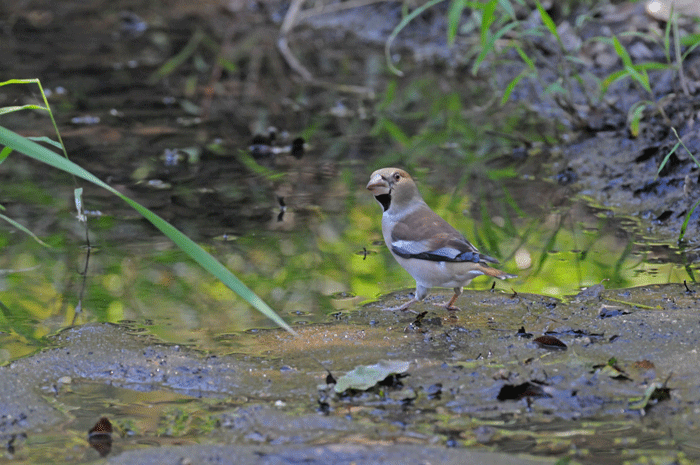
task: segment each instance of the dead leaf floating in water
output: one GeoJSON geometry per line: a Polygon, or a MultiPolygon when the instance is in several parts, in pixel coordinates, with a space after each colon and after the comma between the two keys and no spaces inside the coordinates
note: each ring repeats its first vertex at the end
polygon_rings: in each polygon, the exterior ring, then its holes
{"type": "Polygon", "coordinates": [[[594,365],[593,368],[596,372],[602,375],[605,375],[613,379],[623,381],[631,381],[631,379],[617,363],[617,359],[613,357],[604,365],[594,365]]]}
{"type": "Polygon", "coordinates": [[[518,385],[504,385],[501,389],[496,399],[500,401],[511,400],[519,400],[528,397],[551,397],[551,395],[545,392],[542,386],[530,382],[526,382],[518,385]]]}
{"type": "Polygon", "coordinates": [[[634,362],[634,364],[635,368],[642,369],[654,369],[655,367],[654,363],[648,360],[645,359],[640,361],[634,362]]]}
{"type": "Polygon", "coordinates": [[[88,443],[99,453],[101,457],[105,457],[111,451],[112,441],[111,433],[113,431],[111,423],[107,417],[102,417],[93,427],[88,434],[88,443]]]}
{"type": "Polygon", "coordinates": [[[567,345],[557,338],[553,336],[546,336],[541,336],[532,340],[541,348],[552,350],[567,350],[567,345]]]}
{"type": "Polygon", "coordinates": [[[404,361],[381,361],[376,364],[364,366],[359,366],[338,379],[337,383],[334,388],[336,393],[342,393],[350,389],[364,391],[376,385],[390,376],[405,373],[410,366],[410,362],[404,361]]]}

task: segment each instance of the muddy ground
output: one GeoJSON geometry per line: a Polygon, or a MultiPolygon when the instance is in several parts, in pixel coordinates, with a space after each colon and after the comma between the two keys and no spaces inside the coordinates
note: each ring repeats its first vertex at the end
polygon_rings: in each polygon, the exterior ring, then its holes
{"type": "MultiPolygon", "coordinates": [[[[418,321],[414,314],[381,311],[382,306],[407,297],[401,293],[342,316],[333,324],[302,328],[297,339],[279,330],[241,337],[259,357],[236,355],[210,356],[188,348],[160,344],[149,337],[133,333],[128,326],[94,324],[68,329],[53,338],[57,347],[0,368],[2,436],[16,448],[20,459],[38,430],[50,436],[51,430],[79,415],[76,394],[95,384],[146,393],[162,391],[179,395],[192,418],[170,418],[170,435],[113,418],[112,453],[106,463],[291,463],[301,460],[307,463],[464,463],[464,459],[482,463],[541,463],[568,456],[575,463],[615,464],[623,458],[632,462],[691,463],[700,459],[700,401],[697,347],[700,343],[697,290],[679,284],[624,290],[591,289],[567,303],[532,295],[514,295],[498,292],[469,292],[458,301],[463,311],[451,312],[436,308],[431,302],[447,296],[436,295],[415,309],[428,312],[418,321]],[[335,394],[321,365],[337,377],[359,365],[375,364],[378,358],[411,362],[408,371],[388,384],[361,391],[335,394]],[[166,448],[139,447],[152,440],[166,448]],[[560,341],[535,342],[543,335],[560,341]]],[[[66,459],[96,457],[86,443],[87,431],[66,459]]],[[[115,393],[100,389],[87,389],[107,406],[115,393]]]]}
{"type": "MultiPolygon", "coordinates": [[[[407,298],[407,291],[345,313],[325,325],[301,327],[297,339],[278,330],[239,335],[245,354],[205,354],[192,348],[162,344],[126,325],[93,324],[68,328],[50,339],[55,347],[0,367],[0,437],[6,446],[5,461],[127,463],[468,463],[553,463],[560,459],[576,463],[692,463],[700,460],[699,325],[696,285],[678,285],[615,290],[593,289],[570,301],[506,292],[467,292],[458,302],[463,311],[452,313],[434,308],[431,299],[415,309],[428,312],[418,320],[415,315],[381,311],[385,303],[407,298]],[[337,377],[359,365],[375,364],[379,358],[411,362],[407,374],[366,392],[334,393],[325,369],[337,377]],[[113,413],[108,458],[100,459],[103,449],[89,447],[88,431],[97,419],[80,416],[82,408],[113,413]],[[136,421],[161,402],[154,392],[182,405],[159,416],[158,424],[136,421]],[[72,449],[50,441],[69,423],[74,432],[72,449]],[[123,407],[130,395],[135,406],[123,407]]],[[[346,68],[377,66],[386,34],[401,16],[401,5],[390,2],[327,17],[300,21],[289,34],[290,46],[315,73],[311,82],[289,71],[275,44],[288,5],[280,3],[208,2],[194,10],[185,1],[166,8],[126,1],[112,6],[136,12],[136,16],[102,13],[92,5],[6,4],[4,30],[11,40],[1,69],[7,76],[25,72],[50,77],[78,75],[84,94],[75,98],[76,109],[91,109],[90,96],[99,95],[108,106],[113,88],[153,91],[146,83],[153,70],[188,42],[193,25],[200,25],[221,41],[253,37],[238,49],[244,69],[221,83],[226,92],[207,102],[208,88],[194,90],[215,126],[253,129],[258,107],[236,106],[243,102],[266,104],[273,117],[301,103],[290,100],[299,85],[323,90],[329,83],[371,88],[372,72],[343,83],[334,82],[339,44],[357,40],[375,59],[353,57],[345,62],[346,68]],[[142,18],[172,41],[160,48],[135,30],[142,18]],[[125,50],[139,59],[132,71],[128,62],[104,79],[125,50]],[[54,32],[60,35],[61,52],[45,52],[54,32]],[[81,28],[102,31],[86,41],[81,28]],[[365,19],[392,18],[377,25],[365,19]],[[64,29],[77,18],[79,28],[64,29]]],[[[572,89],[573,107],[554,102],[545,91],[546,84],[556,81],[559,56],[547,38],[534,45],[545,65],[539,77],[514,91],[513,101],[545,116],[547,144],[520,141],[502,150],[505,157],[568,188],[621,215],[633,217],[655,238],[675,238],[698,195],[698,167],[686,151],[678,149],[657,178],[660,163],[676,142],[673,126],[693,154],[700,146],[697,129],[700,56],[696,51],[684,59],[686,86],[672,70],[654,72],[652,96],[627,79],[615,84],[601,102],[589,103],[582,88],[572,89]],[[632,138],[626,117],[632,105],[642,99],[651,99],[638,136],[632,138]],[[552,135],[560,124],[567,132],[559,140],[552,135]]],[[[407,74],[420,72],[425,65],[444,71],[451,83],[464,81],[474,57],[468,52],[475,35],[464,33],[451,53],[433,39],[432,29],[444,30],[444,9],[436,9],[395,40],[395,51],[412,57],[400,63],[407,74]]],[[[622,4],[598,9],[580,38],[630,31],[663,30],[663,26],[645,15],[642,4],[622,4]]],[[[77,125],[66,137],[73,152],[94,154],[118,131],[94,132],[77,125]]],[[[579,51],[599,80],[621,66],[612,52],[592,45],[579,51]]],[[[665,60],[662,46],[632,35],[624,44],[645,59],[665,60]]],[[[496,63],[476,76],[486,83],[495,69],[504,84],[521,70],[496,63]]],[[[102,177],[128,178],[118,165],[132,166],[120,159],[95,168],[102,177]]],[[[697,241],[698,211],[690,219],[686,236],[689,264],[697,241]]],[[[178,74],[165,79],[160,90],[186,88],[186,78],[178,74]]],[[[558,25],[574,21],[555,9],[551,13],[558,25]]],[[[693,33],[693,22],[684,22],[680,30],[693,33]]],[[[129,111],[138,111],[143,101],[135,98],[129,111]]],[[[311,91],[307,108],[320,105],[311,91]]],[[[131,158],[144,156],[134,148],[131,158]]],[[[432,294],[436,302],[447,295],[432,294]]]]}

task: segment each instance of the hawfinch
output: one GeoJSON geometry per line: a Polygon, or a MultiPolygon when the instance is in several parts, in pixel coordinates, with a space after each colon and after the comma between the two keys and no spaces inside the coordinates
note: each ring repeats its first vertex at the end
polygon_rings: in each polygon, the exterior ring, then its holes
{"type": "Polygon", "coordinates": [[[406,171],[395,168],[383,168],[374,172],[367,186],[383,209],[382,230],[385,242],[395,259],[416,281],[416,292],[414,298],[399,307],[387,310],[405,310],[412,304],[425,298],[431,287],[453,287],[454,295],[445,306],[449,310],[459,310],[453,305],[461,293],[463,286],[468,285],[476,276],[487,275],[501,279],[514,278],[515,276],[490,267],[487,263],[499,263],[496,259],[482,254],[460,233],[429,208],[421,196],[414,181],[406,171]]]}

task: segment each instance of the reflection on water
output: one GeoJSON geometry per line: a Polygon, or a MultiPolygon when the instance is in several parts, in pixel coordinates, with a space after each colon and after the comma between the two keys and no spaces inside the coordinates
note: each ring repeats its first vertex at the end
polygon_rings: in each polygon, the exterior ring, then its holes
{"type": "MultiPolygon", "coordinates": [[[[69,189],[52,183],[44,186],[19,176],[4,179],[8,192],[33,190],[48,201],[30,208],[11,198],[9,213],[53,246],[48,249],[7,225],[0,232],[5,251],[0,259],[2,316],[2,360],[13,359],[36,350],[44,336],[73,322],[133,320],[164,340],[211,350],[230,350],[228,335],[256,328],[271,327],[271,323],[189,259],[142,220],[136,219],[116,200],[101,199],[99,207],[104,216],[90,220],[93,247],[82,314],[74,315],[85,254],[80,230],[70,212],[69,189]]],[[[265,176],[220,170],[229,176],[230,187],[219,177],[210,178],[220,192],[233,192],[217,198],[171,187],[168,195],[185,199],[176,205],[155,204],[155,208],[201,243],[291,324],[307,324],[327,321],[336,311],[351,311],[383,294],[400,289],[413,289],[413,279],[394,262],[381,239],[381,209],[363,187],[370,169],[348,165],[322,177],[308,161],[301,161],[284,172],[283,181],[271,181],[265,176]],[[207,207],[181,214],[185,201],[195,204],[207,198],[207,207]],[[278,199],[284,191],[286,209],[283,215],[278,199]],[[239,185],[247,183],[250,188],[245,194],[239,185]]],[[[563,200],[557,185],[532,180],[476,181],[456,190],[430,184],[437,176],[436,172],[419,177],[419,186],[428,204],[476,245],[502,261],[502,270],[520,275],[517,279],[495,283],[498,290],[543,294],[565,299],[584,287],[603,282],[606,287],[626,287],[693,280],[672,247],[644,242],[633,221],[578,201],[563,200]]],[[[493,281],[481,277],[472,283],[471,289],[488,289],[493,281]]],[[[216,172],[221,160],[206,160],[208,176],[216,172]]],[[[136,198],[150,198],[149,192],[138,192],[136,198]]]]}
{"type": "MultiPolygon", "coordinates": [[[[495,284],[505,292],[536,293],[565,298],[594,283],[614,287],[695,280],[674,247],[647,241],[633,220],[570,198],[566,189],[541,179],[542,163],[524,149],[543,141],[557,141],[565,128],[523,106],[496,106],[485,83],[429,68],[399,80],[382,75],[375,48],[346,41],[342,54],[330,48],[303,52],[302,60],[326,64],[314,72],[338,82],[371,82],[377,87],[377,101],[344,93],[340,88],[307,88],[289,80],[272,40],[279,28],[256,13],[235,54],[259,53],[255,60],[235,59],[213,88],[201,89],[197,85],[213,80],[208,67],[183,65],[166,78],[152,72],[174,54],[175,44],[200,37],[194,16],[178,28],[154,32],[169,45],[152,49],[149,41],[133,42],[116,30],[121,22],[105,24],[88,14],[82,27],[56,22],[56,28],[29,28],[18,20],[6,62],[44,69],[55,66],[50,52],[35,61],[16,58],[37,55],[32,50],[60,42],[62,48],[55,58],[60,65],[44,87],[53,90],[50,101],[72,160],[154,211],[209,250],[291,324],[326,322],[337,311],[349,312],[384,293],[414,287],[413,279],[392,259],[381,240],[381,210],[364,187],[374,168],[398,165],[411,172],[429,205],[483,251],[503,261],[500,268],[520,278],[495,284]],[[254,134],[266,134],[265,146],[288,146],[300,135],[309,143],[304,154],[262,148],[254,134]],[[102,53],[84,54],[84,43],[102,44],[102,53]],[[277,125],[273,142],[268,127],[277,125]]],[[[233,349],[230,335],[246,330],[271,327],[271,323],[187,258],[125,204],[98,188],[83,184],[86,209],[101,213],[90,220],[92,250],[82,313],[75,315],[85,258],[84,233],[73,217],[72,179],[12,154],[1,166],[2,200],[6,215],[24,225],[53,247],[45,248],[7,224],[0,222],[0,362],[20,357],[42,347],[44,336],[75,322],[133,320],[166,341],[191,344],[204,349],[233,349]]],[[[47,116],[25,112],[3,115],[2,125],[25,134],[48,136],[53,131],[47,116]]],[[[3,86],[3,101],[22,104],[39,102],[35,87],[3,86]]],[[[472,289],[489,289],[493,281],[482,277],[471,284],[472,289]]],[[[58,2],[56,11],[70,12],[74,6],[58,2]]],[[[219,58],[204,53],[197,60],[216,62],[219,58]]]]}

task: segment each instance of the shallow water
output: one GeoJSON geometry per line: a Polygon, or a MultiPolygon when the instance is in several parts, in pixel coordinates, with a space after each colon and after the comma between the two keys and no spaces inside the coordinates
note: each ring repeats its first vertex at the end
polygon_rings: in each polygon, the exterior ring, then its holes
{"type": "MultiPolygon", "coordinates": [[[[112,418],[119,435],[111,455],[156,445],[227,444],[288,446],[351,441],[356,445],[415,444],[449,455],[446,445],[539,456],[575,456],[586,464],[668,450],[667,458],[680,450],[697,458],[697,444],[683,435],[681,414],[671,418],[675,440],[655,435],[666,411],[653,410],[651,420],[626,406],[654,377],[637,376],[631,385],[590,375],[592,366],[615,356],[631,363],[650,357],[659,367],[659,378],[667,377],[675,359],[693,360],[682,337],[671,331],[675,300],[690,299],[680,286],[625,303],[649,332],[628,333],[622,340],[649,340],[648,348],[604,339],[596,328],[605,326],[607,339],[624,331],[598,316],[598,288],[592,289],[590,306],[567,305],[582,288],[604,283],[609,307],[630,299],[628,288],[695,281],[696,266],[674,245],[651,236],[645,221],[604,208],[556,183],[540,143],[562,129],[521,107],[484,109],[484,83],[430,69],[398,81],[382,73],[378,52],[350,42],[345,55],[330,49],[303,51],[303,58],[318,57],[318,73],[339,82],[375,83],[377,100],[347,94],[338,89],[299,85],[288,76],[267,33],[276,34],[277,26],[239,23],[236,67],[213,84],[206,63],[214,60],[206,48],[174,73],[147,85],[157,66],[191,39],[200,20],[191,17],[142,37],[123,37],[116,6],[105,5],[98,16],[59,8],[54,14],[69,26],[45,27],[20,11],[9,30],[17,41],[3,51],[3,63],[22,63],[21,68],[3,70],[41,76],[71,159],[159,214],[212,253],[305,337],[295,342],[204,271],[120,200],[83,182],[91,248],[84,290],[82,273],[87,255],[84,227],[75,219],[72,179],[13,153],[0,167],[2,213],[27,227],[51,247],[45,247],[6,223],[0,224],[0,360],[30,379],[13,400],[36,409],[26,425],[4,424],[1,436],[13,460],[39,464],[59,455],[72,463],[97,460],[84,435],[102,414],[112,418]],[[404,166],[416,178],[426,202],[517,279],[495,283],[496,294],[471,292],[456,302],[465,310],[455,315],[433,309],[421,327],[411,316],[379,311],[379,305],[407,298],[415,282],[392,258],[381,241],[381,209],[364,188],[373,169],[390,165],[404,166]],[[330,401],[331,417],[321,417],[325,372],[307,353],[337,374],[382,357],[414,359],[411,388],[330,401]],[[556,389],[554,399],[495,403],[500,383],[545,380],[556,389]],[[545,355],[514,335],[519,326],[539,334],[552,329],[576,350],[545,355]],[[267,134],[269,125],[278,128],[272,147],[284,147],[299,135],[309,144],[302,157],[250,148],[254,134],[267,134]],[[568,389],[588,393],[580,405],[564,394],[568,389]],[[445,384],[445,400],[433,403],[434,390],[437,383],[445,384]],[[662,353],[665,337],[676,341],[678,352],[662,353]],[[533,143],[527,150],[502,132],[533,143]],[[80,47],[89,38],[95,54],[85,54],[80,47]],[[415,393],[420,392],[416,410],[406,409],[415,393]],[[595,389],[602,386],[605,399],[596,402],[595,389]],[[384,429],[378,439],[373,422],[381,421],[384,429]],[[72,354],[41,348],[69,347],[72,354]]],[[[0,124],[27,135],[53,135],[47,116],[26,112],[3,116],[0,124]]],[[[24,86],[1,87],[5,105],[37,102],[37,90],[24,86]]],[[[673,388],[685,396],[695,379],[688,369],[673,388]]],[[[362,450],[344,456],[337,451],[326,451],[337,464],[362,458],[362,450]]],[[[494,282],[477,278],[468,290],[485,292],[494,282]]],[[[444,292],[434,291],[429,301],[444,299],[444,292]]],[[[682,411],[677,398],[668,410],[682,411]]],[[[689,431],[698,431],[692,414],[689,431]]]]}
{"type": "MultiPolygon", "coordinates": [[[[189,259],[171,243],[121,205],[118,199],[101,198],[99,208],[103,215],[89,220],[91,251],[82,312],[75,316],[75,307],[82,283],[79,273],[86,257],[83,234],[69,209],[70,185],[37,184],[28,177],[17,177],[14,164],[4,184],[10,192],[31,187],[49,200],[56,191],[64,194],[44,205],[11,204],[7,212],[53,246],[44,248],[29,237],[6,226],[2,232],[6,250],[0,266],[4,271],[2,301],[7,310],[3,348],[5,361],[27,354],[41,346],[43,337],[74,321],[134,322],[166,341],[217,351],[229,350],[233,334],[273,325],[189,259]]],[[[316,185],[305,184],[303,188],[318,192],[318,201],[296,209],[294,195],[287,196],[287,209],[282,215],[270,186],[261,186],[260,201],[244,205],[220,201],[214,208],[234,210],[242,219],[235,225],[220,224],[227,211],[206,212],[205,206],[178,216],[168,204],[158,207],[182,230],[189,232],[291,324],[310,324],[332,321],[334,313],[350,311],[391,291],[414,286],[412,278],[394,262],[381,240],[381,209],[364,188],[366,169],[339,166],[335,178],[319,178],[316,185]],[[260,218],[244,218],[253,209],[260,218]]],[[[520,277],[495,284],[497,289],[565,298],[601,281],[608,288],[632,287],[657,283],[692,282],[691,272],[680,264],[681,257],[672,246],[645,240],[635,222],[579,201],[562,199],[560,205],[543,207],[528,197],[535,191],[542,198],[557,195],[557,186],[545,182],[516,180],[484,184],[499,191],[481,198],[466,187],[446,192],[437,186],[420,185],[427,202],[478,246],[501,260],[503,269],[520,277]]],[[[246,182],[265,183],[263,178],[240,172],[238,177],[227,176],[232,187],[246,182]]],[[[488,289],[495,283],[483,277],[472,284],[471,289],[488,289]]],[[[197,196],[194,192],[172,187],[168,195],[197,196]]],[[[227,191],[227,186],[217,178],[218,190],[227,191]]],[[[149,200],[148,190],[134,197],[149,200]]],[[[202,160],[201,164],[220,163],[216,160],[202,160]]],[[[292,177],[292,169],[282,173],[292,177]]]]}

